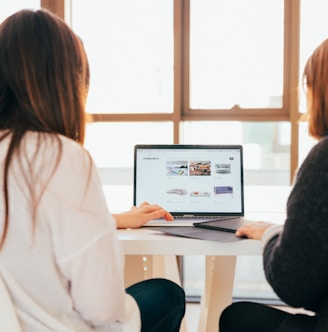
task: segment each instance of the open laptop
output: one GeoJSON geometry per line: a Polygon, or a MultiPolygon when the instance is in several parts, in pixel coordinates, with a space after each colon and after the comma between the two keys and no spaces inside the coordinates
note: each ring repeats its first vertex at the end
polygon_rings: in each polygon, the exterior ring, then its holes
{"type": "Polygon", "coordinates": [[[152,204],[157,204],[168,210],[174,217],[174,222],[168,222],[163,219],[149,221],[145,226],[199,226],[225,230],[234,231],[244,223],[244,196],[243,173],[243,150],[241,145],[194,145],[172,144],[170,145],[136,145],[134,149],[134,179],[133,202],[137,206],[146,201],[152,204]]]}

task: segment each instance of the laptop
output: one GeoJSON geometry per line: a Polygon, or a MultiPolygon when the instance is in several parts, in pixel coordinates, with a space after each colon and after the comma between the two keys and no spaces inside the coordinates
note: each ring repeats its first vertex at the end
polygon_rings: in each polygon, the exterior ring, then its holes
{"type": "Polygon", "coordinates": [[[134,146],[134,175],[133,198],[134,205],[137,206],[146,201],[152,204],[158,204],[170,212],[174,217],[174,222],[168,222],[163,219],[151,220],[143,226],[191,226],[211,228],[233,232],[247,221],[243,218],[244,214],[243,156],[243,150],[241,145],[186,145],[182,144],[160,145],[140,145],[134,146]]]}

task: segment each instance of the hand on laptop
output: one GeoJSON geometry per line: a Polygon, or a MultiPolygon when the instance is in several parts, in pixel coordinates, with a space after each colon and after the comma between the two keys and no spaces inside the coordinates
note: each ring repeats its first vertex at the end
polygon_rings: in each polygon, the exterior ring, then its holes
{"type": "Polygon", "coordinates": [[[235,233],[236,236],[241,237],[246,237],[252,239],[261,240],[264,232],[267,229],[273,225],[273,223],[263,221],[259,221],[247,225],[241,226],[235,233]]]}
{"type": "Polygon", "coordinates": [[[173,221],[174,219],[172,215],[169,212],[158,205],[149,204],[148,202],[143,202],[139,207],[133,206],[129,211],[118,214],[113,214],[117,224],[117,228],[137,228],[143,226],[147,222],[153,219],[163,218],[168,221],[173,221]]]}

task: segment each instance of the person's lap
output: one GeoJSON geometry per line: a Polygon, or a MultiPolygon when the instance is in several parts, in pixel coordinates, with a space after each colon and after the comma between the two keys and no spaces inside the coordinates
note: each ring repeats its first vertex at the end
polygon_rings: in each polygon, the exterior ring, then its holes
{"type": "Polygon", "coordinates": [[[255,332],[271,332],[275,331],[284,319],[290,314],[284,311],[260,304],[251,302],[236,302],[226,308],[221,315],[219,323],[219,331],[224,332],[241,331],[246,332],[250,331],[255,332]]]}
{"type": "Polygon", "coordinates": [[[302,314],[293,314],[262,304],[251,302],[236,302],[226,308],[222,313],[219,320],[219,332],[233,332],[237,331],[250,332],[257,332],[296,331],[313,332],[318,324],[318,316],[302,314]]]}
{"type": "Polygon", "coordinates": [[[171,281],[164,279],[150,279],[135,284],[127,288],[126,292],[135,298],[140,310],[142,325],[142,331],[146,332],[178,332],[180,327],[181,321],[185,312],[185,294],[182,288],[171,281]]]}

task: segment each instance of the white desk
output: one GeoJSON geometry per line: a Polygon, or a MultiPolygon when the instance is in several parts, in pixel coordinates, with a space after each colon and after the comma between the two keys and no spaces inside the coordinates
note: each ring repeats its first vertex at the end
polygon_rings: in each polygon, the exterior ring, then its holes
{"type": "MultiPolygon", "coordinates": [[[[205,265],[205,284],[201,301],[201,310],[198,332],[218,332],[218,321],[220,314],[225,307],[231,303],[237,256],[261,255],[260,242],[251,240],[247,240],[226,243],[183,238],[164,235],[162,233],[145,229],[137,230],[119,230],[119,235],[126,257],[126,277],[125,281],[127,286],[134,282],[153,277],[165,277],[181,284],[176,256],[185,255],[206,255],[205,265]]],[[[246,217],[255,220],[268,220],[276,222],[283,221],[285,203],[290,190],[290,187],[270,186],[247,186],[245,190],[245,197],[246,217]]],[[[103,186],[110,210],[114,206],[118,212],[129,209],[132,204],[127,198],[132,197],[132,186],[103,186]]],[[[184,323],[181,330],[186,332],[186,327],[184,323]]]]}
{"type": "MultiPolygon", "coordinates": [[[[119,237],[122,243],[126,259],[126,286],[138,281],[154,277],[164,277],[181,284],[176,256],[185,255],[202,255],[206,256],[206,280],[201,301],[201,311],[198,330],[200,332],[218,332],[218,321],[220,314],[225,307],[231,303],[232,298],[236,261],[237,256],[244,255],[261,255],[260,241],[246,240],[235,242],[222,242],[198,240],[165,235],[160,232],[144,229],[136,229],[134,230],[119,230],[119,237]]],[[[182,331],[186,331],[186,327],[183,323],[182,331]]]]}

